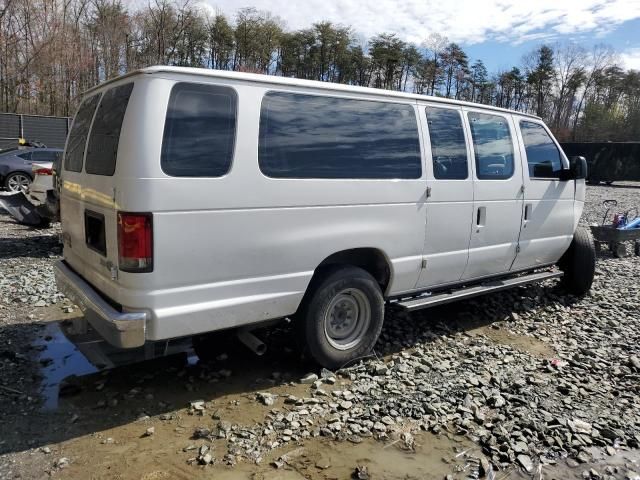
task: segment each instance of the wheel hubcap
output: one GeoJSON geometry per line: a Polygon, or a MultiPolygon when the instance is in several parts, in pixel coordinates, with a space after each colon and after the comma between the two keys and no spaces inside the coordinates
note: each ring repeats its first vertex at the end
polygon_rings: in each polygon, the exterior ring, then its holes
{"type": "Polygon", "coordinates": [[[329,343],[335,348],[342,350],[350,349],[357,345],[361,341],[364,334],[367,330],[371,320],[371,311],[367,297],[361,290],[353,288],[340,291],[332,300],[326,312],[324,320],[324,327],[325,335],[329,343]]]}
{"type": "Polygon", "coordinates": [[[30,183],[30,179],[26,175],[18,174],[12,176],[8,181],[8,189],[15,192],[20,191],[26,191],[30,183]]]}

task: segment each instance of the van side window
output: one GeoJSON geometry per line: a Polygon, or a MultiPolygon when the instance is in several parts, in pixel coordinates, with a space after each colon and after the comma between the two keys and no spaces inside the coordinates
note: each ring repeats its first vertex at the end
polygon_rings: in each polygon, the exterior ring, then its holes
{"type": "Polygon", "coordinates": [[[514,169],[514,157],[513,144],[507,119],[503,116],[474,112],[469,112],[468,116],[473,140],[477,178],[482,180],[507,179],[513,175],[514,169]]]}
{"type": "Polygon", "coordinates": [[[468,163],[465,139],[461,116],[457,110],[435,107],[426,107],[429,134],[431,143],[434,177],[438,179],[466,179],[468,175],[468,163]]]}
{"type": "Polygon", "coordinates": [[[419,179],[422,171],[417,122],[412,105],[281,92],[269,92],[263,98],[261,110],[259,144],[259,167],[265,175],[277,178],[294,178],[419,179]]]}
{"type": "Polygon", "coordinates": [[[90,174],[110,176],[114,174],[121,129],[126,110],[133,87],[133,82],[110,89],[105,92],[99,106],[91,132],[87,150],[85,171],[90,174]]]}
{"type": "Polygon", "coordinates": [[[237,93],[229,87],[186,83],[177,83],[171,91],[165,123],[161,159],[162,170],[168,175],[179,177],[218,177],[227,174],[231,166],[234,150],[236,127],[237,93]]]}
{"type": "Polygon", "coordinates": [[[555,179],[559,178],[562,167],[562,163],[559,150],[543,126],[537,123],[526,121],[520,121],[520,129],[522,134],[526,152],[529,174],[529,178],[548,178],[555,179]]]}
{"type": "Polygon", "coordinates": [[[64,167],[66,171],[81,172],[82,170],[87,137],[100,95],[96,94],[86,99],[81,105],[76,115],[68,138],[67,145],[64,156],[64,167]]]}

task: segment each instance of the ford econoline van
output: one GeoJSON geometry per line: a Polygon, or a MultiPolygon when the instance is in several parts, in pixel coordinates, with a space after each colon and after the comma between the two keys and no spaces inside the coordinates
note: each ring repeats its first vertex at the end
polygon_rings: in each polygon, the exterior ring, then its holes
{"type": "MultiPolygon", "coordinates": [[[[131,348],[188,337],[202,339],[212,331],[236,329],[247,344],[260,344],[250,330],[276,319],[291,318],[307,353],[322,366],[336,369],[370,353],[382,328],[385,307],[392,304],[410,311],[556,277],[570,294],[584,295],[591,287],[595,265],[594,245],[588,231],[577,227],[584,203],[586,164],[582,158],[568,159],[540,118],[519,112],[447,99],[343,85],[252,74],[176,67],[151,67],[111,80],[87,92],[76,114],[67,140],[61,172],[61,217],[65,258],[54,266],[59,289],[82,307],[87,323],[114,347],[131,348]]],[[[200,354],[206,354],[207,342],[198,341],[200,354]]]]}

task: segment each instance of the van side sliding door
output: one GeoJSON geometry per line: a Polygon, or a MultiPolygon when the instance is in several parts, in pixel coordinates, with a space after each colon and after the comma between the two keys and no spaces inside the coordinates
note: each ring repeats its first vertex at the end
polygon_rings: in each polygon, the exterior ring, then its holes
{"type": "Polygon", "coordinates": [[[426,203],[426,229],[422,268],[417,287],[426,288],[459,281],[467,264],[469,240],[473,207],[473,181],[470,166],[470,152],[466,141],[462,109],[458,107],[439,104],[427,104],[419,102],[420,117],[425,128],[427,186],[428,192],[426,203]]]}
{"type": "Polygon", "coordinates": [[[469,280],[504,273],[510,270],[517,254],[523,211],[523,175],[515,128],[511,115],[481,109],[464,109],[464,115],[473,149],[474,189],[474,204],[469,252],[469,259],[462,279],[469,280]]]}

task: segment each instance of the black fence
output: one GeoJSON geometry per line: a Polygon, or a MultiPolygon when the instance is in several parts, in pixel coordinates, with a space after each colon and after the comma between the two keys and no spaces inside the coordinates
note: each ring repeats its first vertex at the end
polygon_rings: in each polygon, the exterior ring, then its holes
{"type": "Polygon", "coordinates": [[[3,149],[18,146],[18,138],[23,138],[30,142],[38,141],[51,148],[64,148],[64,146],[70,123],[70,118],[32,115],[25,115],[9,113],[0,113],[0,149],[3,149]]]}
{"type": "Polygon", "coordinates": [[[622,181],[640,181],[640,142],[615,142],[587,143],[573,142],[571,143],[562,143],[561,145],[567,156],[584,156],[588,163],[588,180],[592,183],[622,181]]]}

